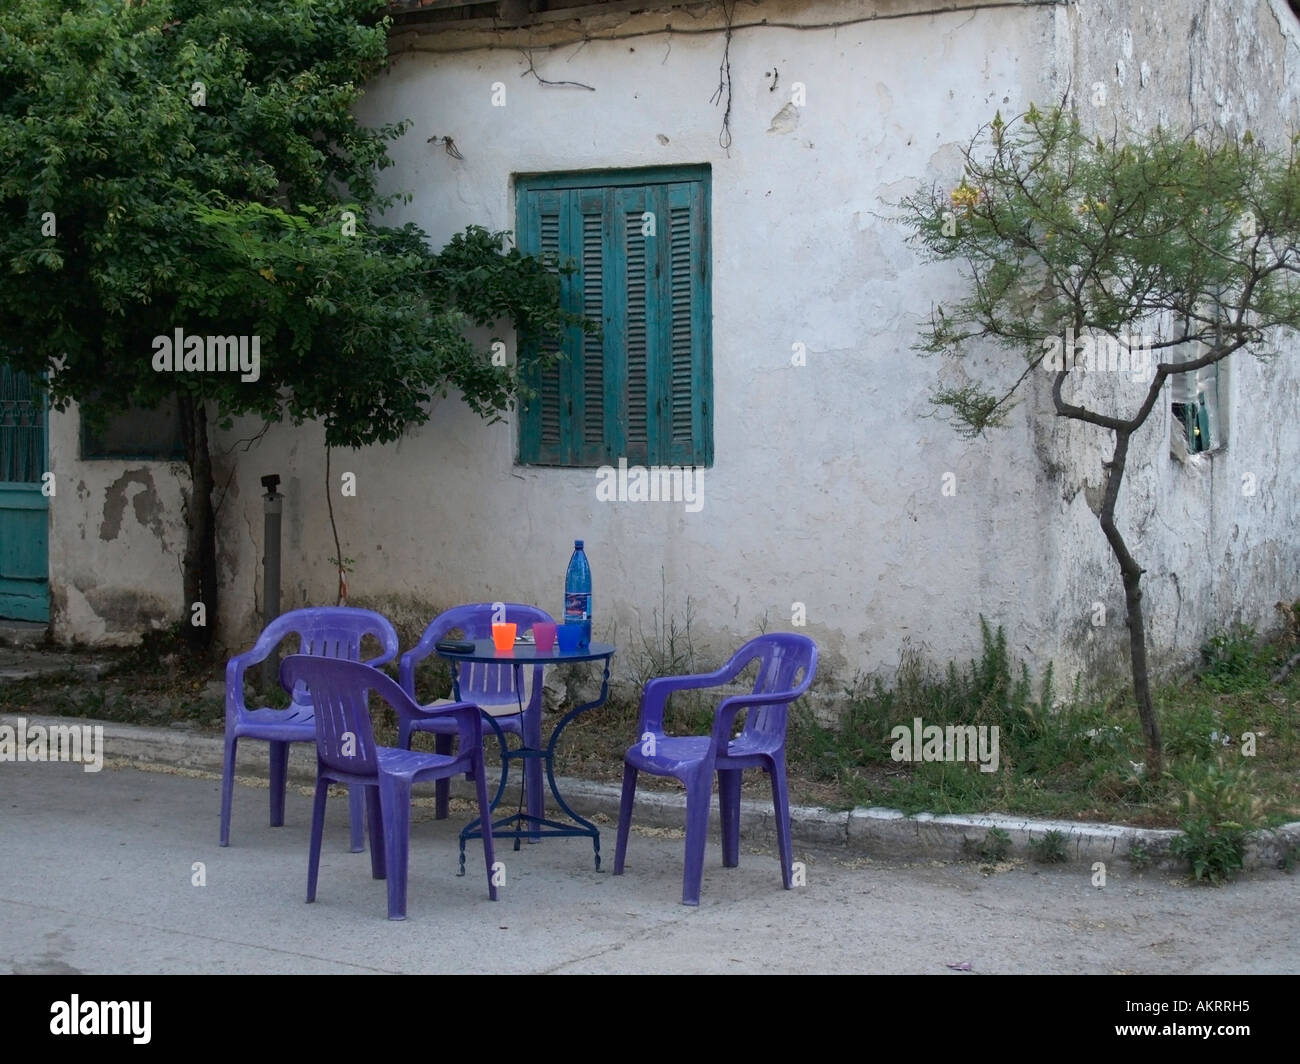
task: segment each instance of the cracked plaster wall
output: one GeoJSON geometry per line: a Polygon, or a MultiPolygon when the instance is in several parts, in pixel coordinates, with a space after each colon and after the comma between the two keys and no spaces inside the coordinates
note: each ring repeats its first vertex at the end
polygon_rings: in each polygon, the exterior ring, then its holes
{"type": "Polygon", "coordinates": [[[50,416],[50,468],[55,474],[56,493],[50,500],[51,620],[56,639],[110,645],[135,643],[140,632],[178,620],[182,611],[180,564],[184,543],[182,485],[188,483],[170,463],[128,460],[80,461],[78,418],[74,404],[67,413],[50,416]]]}

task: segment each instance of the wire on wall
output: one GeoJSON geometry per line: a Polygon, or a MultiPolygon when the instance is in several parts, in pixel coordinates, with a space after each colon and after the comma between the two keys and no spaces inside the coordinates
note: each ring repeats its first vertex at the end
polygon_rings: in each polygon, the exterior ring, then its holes
{"type": "Polygon", "coordinates": [[[725,23],[724,51],[719,70],[719,84],[710,101],[716,105],[721,102],[725,91],[726,104],[719,139],[720,146],[729,151],[732,141],[730,122],[732,103],[732,84],[730,70],[729,50],[732,38],[732,22],[735,6],[735,0],[729,4],[724,0],[722,6],[725,23]]]}

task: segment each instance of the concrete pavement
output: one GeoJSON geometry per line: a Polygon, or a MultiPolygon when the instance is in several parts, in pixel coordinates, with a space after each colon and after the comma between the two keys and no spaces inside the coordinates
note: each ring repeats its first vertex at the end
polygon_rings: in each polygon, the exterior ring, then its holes
{"type": "Polygon", "coordinates": [[[67,763],[0,763],[0,970],[17,973],[632,972],[831,972],[950,973],[947,964],[969,961],[974,972],[1299,972],[1300,968],[1300,877],[1262,870],[1220,890],[1187,886],[1177,873],[1135,873],[1119,860],[1109,863],[1103,888],[1086,862],[1048,868],[1018,863],[985,875],[976,864],[929,860],[908,865],[800,843],[794,857],[806,864],[807,886],[784,892],[772,851],[750,842],[737,869],[723,869],[716,839],[709,846],[700,908],[681,907],[682,834],[662,827],[633,834],[625,877],[612,877],[613,824],[601,825],[605,872],[595,873],[586,839],[553,839],[514,852],[507,841],[497,848],[508,878],[497,903],[488,902],[481,852],[471,844],[467,876],[456,877],[456,833],[470,814],[458,801],[449,821],[433,821],[430,798],[414,811],[407,921],[386,921],[384,883],[370,878],[368,855],[347,852],[347,801],[331,800],[317,903],[304,904],[310,802],[306,788],[290,787],[286,827],[269,829],[265,787],[237,787],[231,847],[217,847],[218,779],[184,768],[144,771],[110,764],[97,774],[67,763]]]}

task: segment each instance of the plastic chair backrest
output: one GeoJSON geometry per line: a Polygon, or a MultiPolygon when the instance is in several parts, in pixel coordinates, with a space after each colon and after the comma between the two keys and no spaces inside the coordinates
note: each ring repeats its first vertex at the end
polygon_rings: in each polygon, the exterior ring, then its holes
{"type": "Polygon", "coordinates": [[[752,736],[785,735],[789,704],[807,690],[815,670],[818,655],[814,641],[809,637],[793,633],[775,633],[756,637],[739,650],[732,660],[757,659],[759,664],[753,694],[790,693],[789,701],[753,707],[746,717],[743,733],[752,736]]]}
{"type": "MultiPolygon", "coordinates": [[[[297,653],[326,658],[360,661],[362,640],[368,635],[375,636],[382,648],[380,659],[388,661],[395,657],[398,649],[398,636],[391,623],[382,615],[374,611],[352,607],[312,607],[290,611],[273,620],[262,633],[259,643],[272,638],[275,646],[287,636],[298,635],[300,644],[297,653]]],[[[304,685],[295,685],[292,690],[292,701],[299,706],[312,706],[313,697],[304,685]]]]}
{"type": "Polygon", "coordinates": [[[286,658],[281,667],[281,678],[286,687],[309,686],[313,695],[318,757],[322,766],[360,776],[378,776],[378,759],[369,710],[368,693],[374,690],[388,701],[395,697],[408,702],[404,693],[393,680],[370,666],[347,659],[297,655],[286,658]]]}

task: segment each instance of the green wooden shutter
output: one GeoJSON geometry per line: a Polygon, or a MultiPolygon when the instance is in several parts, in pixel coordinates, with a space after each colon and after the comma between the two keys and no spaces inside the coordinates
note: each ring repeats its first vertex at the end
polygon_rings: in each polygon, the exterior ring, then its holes
{"type": "MultiPolygon", "coordinates": [[[[567,350],[571,358],[568,398],[569,422],[572,438],[568,451],[568,463],[582,465],[599,465],[607,461],[605,359],[602,336],[574,329],[567,350]]],[[[571,191],[572,228],[571,239],[576,249],[579,273],[569,278],[578,307],[585,318],[602,323],[605,300],[604,192],[599,189],[580,189],[571,191]]]]}
{"type": "Polygon", "coordinates": [[[1195,423],[1197,444],[1194,450],[1198,452],[1211,449],[1214,444],[1211,435],[1205,393],[1199,391],[1195,408],[1195,423]]]}
{"type": "Polygon", "coordinates": [[[614,189],[613,259],[622,265],[622,273],[610,269],[606,300],[621,310],[607,319],[606,359],[623,364],[626,378],[608,400],[610,407],[619,411],[624,437],[615,444],[617,453],[626,455],[631,464],[706,464],[712,461],[708,283],[709,264],[703,187],[698,181],[614,189]]]}
{"type": "MultiPolygon", "coordinates": [[[[562,362],[543,369],[535,367],[524,373],[525,382],[539,393],[523,408],[520,444],[521,460],[556,465],[563,461],[560,407],[562,362]]],[[[567,195],[562,192],[540,190],[527,192],[525,198],[526,210],[520,211],[518,242],[522,251],[545,258],[557,270],[564,257],[565,247],[562,238],[568,220],[567,195]]],[[[561,348],[558,339],[550,338],[540,343],[522,338],[525,359],[535,352],[551,356],[561,348]]]]}
{"type": "Polygon", "coordinates": [[[624,430],[619,455],[626,456],[630,464],[650,463],[650,427],[651,347],[650,319],[654,306],[652,286],[654,240],[643,235],[643,215],[650,208],[646,188],[619,188],[614,190],[613,203],[615,220],[613,256],[625,264],[619,287],[607,292],[607,299],[622,309],[621,329],[611,331],[606,355],[624,362],[624,384],[621,393],[609,396],[611,403],[620,413],[624,430]]]}
{"type": "MultiPolygon", "coordinates": [[[[586,333],[574,327],[566,331],[561,344],[550,338],[539,347],[542,354],[562,353],[560,360],[546,369],[534,369],[527,378],[540,395],[525,407],[521,432],[521,460],[546,464],[573,465],[600,464],[607,460],[605,360],[600,333],[586,333]]],[[[605,299],[604,195],[601,190],[560,190],[525,191],[520,244],[521,250],[576,267],[576,272],[561,277],[562,304],[565,308],[600,323],[605,299]]]]}
{"type": "Polygon", "coordinates": [[[699,182],[674,184],[664,189],[669,227],[667,246],[668,277],[667,340],[664,350],[664,430],[658,461],[664,464],[710,464],[712,460],[711,407],[711,362],[709,356],[709,258],[703,190],[699,182]]]}
{"type": "Polygon", "coordinates": [[[574,175],[575,188],[560,187],[565,178],[526,179],[518,198],[520,248],[575,263],[578,271],[562,279],[565,307],[601,324],[599,335],[572,329],[563,342],[564,361],[534,378],[540,396],[524,410],[520,436],[520,461],[543,464],[600,465],[624,455],[631,464],[708,464],[712,463],[709,267],[706,182],[701,179],[618,183],[616,174],[603,179],[574,175]]]}
{"type": "Polygon", "coordinates": [[[699,182],[676,182],[655,187],[653,196],[658,232],[655,254],[655,306],[652,318],[654,342],[651,374],[651,460],[657,464],[674,465],[705,464],[712,459],[708,427],[708,410],[710,401],[707,332],[709,321],[707,300],[708,256],[702,187],[699,182]]]}

